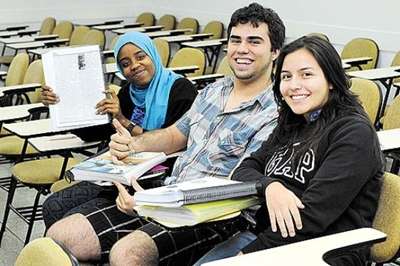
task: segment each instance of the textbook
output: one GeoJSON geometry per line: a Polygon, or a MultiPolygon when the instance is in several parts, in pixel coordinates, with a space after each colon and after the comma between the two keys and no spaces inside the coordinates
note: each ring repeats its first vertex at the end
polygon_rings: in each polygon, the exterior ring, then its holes
{"type": "Polygon", "coordinates": [[[212,177],[205,177],[171,185],[144,190],[135,193],[134,198],[137,205],[146,205],[170,207],[177,207],[188,204],[240,197],[257,194],[256,186],[255,182],[251,182],[247,183],[225,179],[212,177]]]}
{"type": "Polygon", "coordinates": [[[140,216],[148,217],[163,225],[173,228],[173,227],[192,226],[200,223],[228,219],[239,215],[241,210],[242,210],[260,203],[260,198],[253,196],[229,199],[207,202],[185,205],[178,207],[170,208],[172,207],[150,206],[137,206],[134,208],[140,216]]]}
{"type": "Polygon", "coordinates": [[[46,85],[50,86],[60,99],[59,103],[49,106],[51,125],[51,131],[55,132],[97,125],[106,124],[110,122],[110,116],[106,114],[96,114],[95,106],[100,101],[105,98],[105,82],[101,55],[99,46],[95,45],[90,46],[68,47],[50,49],[49,51],[42,55],[43,67],[46,85]]]}
{"type": "Polygon", "coordinates": [[[167,156],[161,152],[142,152],[134,154],[124,159],[124,165],[117,165],[113,163],[109,151],[93,158],[88,159],[76,165],[71,169],[66,172],[66,178],[72,181],[76,180],[85,181],[116,181],[126,185],[131,185],[131,179],[135,180],[142,176],[142,175],[161,163],[167,160],[167,156]]]}

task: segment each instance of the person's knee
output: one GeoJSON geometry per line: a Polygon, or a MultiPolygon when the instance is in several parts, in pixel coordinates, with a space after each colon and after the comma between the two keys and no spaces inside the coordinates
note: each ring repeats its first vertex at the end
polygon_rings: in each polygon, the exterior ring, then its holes
{"type": "Polygon", "coordinates": [[[80,260],[93,259],[98,259],[100,256],[100,243],[98,238],[93,228],[89,222],[86,217],[81,214],[74,214],[58,221],[49,228],[47,232],[46,236],[50,237],[55,240],[66,248],[75,256],[80,260]]]}
{"type": "Polygon", "coordinates": [[[114,266],[121,265],[158,265],[158,253],[157,248],[152,238],[145,233],[141,231],[134,231],[134,232],[126,236],[117,242],[112,248],[110,254],[110,265],[114,266]]]}

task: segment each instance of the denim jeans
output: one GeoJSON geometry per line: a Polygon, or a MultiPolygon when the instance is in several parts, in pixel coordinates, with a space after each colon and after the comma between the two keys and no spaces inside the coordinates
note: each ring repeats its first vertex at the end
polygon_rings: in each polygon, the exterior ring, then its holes
{"type": "Polygon", "coordinates": [[[244,231],[246,232],[241,232],[233,236],[224,242],[217,245],[196,262],[193,266],[200,266],[201,264],[225,258],[232,257],[236,255],[240,252],[242,248],[246,247],[249,244],[256,239],[256,235],[248,231],[244,231]]]}

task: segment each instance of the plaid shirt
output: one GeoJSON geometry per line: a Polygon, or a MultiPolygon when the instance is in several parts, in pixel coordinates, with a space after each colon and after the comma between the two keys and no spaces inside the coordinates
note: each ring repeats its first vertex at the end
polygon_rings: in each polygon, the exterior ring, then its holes
{"type": "Polygon", "coordinates": [[[238,107],[228,112],[224,112],[224,107],[233,88],[233,78],[225,78],[206,87],[197,97],[190,110],[174,124],[188,138],[187,149],[176,161],[171,177],[166,179],[166,184],[200,178],[207,176],[226,178],[239,162],[260,147],[262,142],[266,140],[276,125],[277,109],[271,85],[256,97],[248,102],[244,102],[238,107]]]}

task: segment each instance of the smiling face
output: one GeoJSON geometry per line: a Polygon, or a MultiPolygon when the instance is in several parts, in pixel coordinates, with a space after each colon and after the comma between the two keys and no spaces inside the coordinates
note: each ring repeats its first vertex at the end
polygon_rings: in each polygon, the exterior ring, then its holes
{"type": "Polygon", "coordinates": [[[302,48],[291,53],[286,56],[283,62],[282,69],[280,76],[281,80],[280,87],[280,91],[285,101],[294,113],[299,115],[303,115],[307,118],[309,113],[323,107],[328,100],[329,94],[331,87],[326,79],[322,70],[313,55],[306,49],[302,48]]]}
{"type": "Polygon", "coordinates": [[[155,73],[155,68],[153,63],[150,57],[146,53],[136,46],[130,43],[128,43],[122,47],[118,55],[118,59],[119,65],[124,75],[128,80],[134,84],[139,87],[146,87],[151,81],[155,73]]]}
{"type": "Polygon", "coordinates": [[[271,43],[268,34],[268,25],[265,23],[259,23],[258,27],[254,27],[250,22],[245,24],[239,24],[236,26],[232,27],[231,34],[229,38],[227,53],[229,64],[236,78],[242,81],[246,81],[250,82],[256,80],[263,75],[269,79],[270,73],[272,69],[272,62],[277,56],[277,51],[271,51],[271,43]]]}

